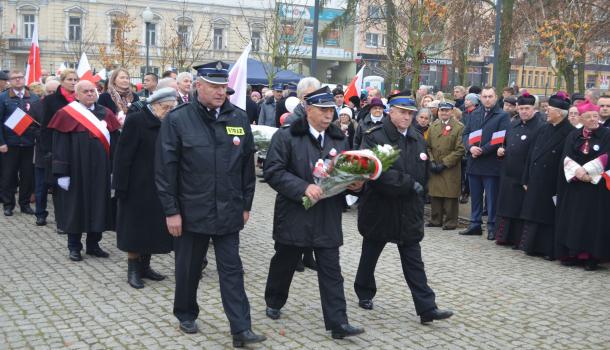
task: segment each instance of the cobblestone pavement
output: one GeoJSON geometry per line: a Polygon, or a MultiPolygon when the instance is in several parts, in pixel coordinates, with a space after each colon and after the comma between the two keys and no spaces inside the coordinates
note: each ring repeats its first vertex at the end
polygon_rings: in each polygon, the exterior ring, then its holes
{"type": "MultiPolygon", "coordinates": [[[[454,318],[427,326],[421,326],[401,272],[398,253],[394,246],[388,245],[377,266],[378,291],[373,312],[358,308],[353,283],[359,258],[361,238],[356,229],[353,209],[344,216],[345,245],[340,249],[350,322],[366,327],[366,333],[360,337],[334,341],[324,329],[315,272],[309,270],[295,275],[290,296],[281,320],[273,321],[265,317],[263,295],[269,261],[273,251],[271,232],[274,192],[266,185],[259,182],[251,220],[241,235],[241,254],[244,264],[246,286],[251,305],[254,330],[264,334],[270,339],[256,348],[291,349],[363,348],[438,349],[545,349],[610,349],[610,273],[608,267],[596,272],[587,272],[580,268],[568,268],[495,245],[480,237],[461,237],[455,232],[428,230],[422,245],[429,281],[436,293],[439,307],[455,310],[454,318]]],[[[199,289],[200,316],[198,322],[202,332],[195,335],[182,335],[172,314],[174,284],[173,255],[153,256],[153,267],[170,277],[161,282],[146,282],[146,288],[137,291],[126,284],[126,255],[115,248],[115,233],[106,233],[101,245],[111,253],[109,260],[84,256],[84,262],[70,262],[67,257],[66,237],[57,235],[53,224],[39,229],[34,224],[34,218],[17,212],[12,218],[0,217],[0,349],[46,348],[137,349],[220,349],[231,347],[228,324],[222,309],[213,252],[199,289]]]]}

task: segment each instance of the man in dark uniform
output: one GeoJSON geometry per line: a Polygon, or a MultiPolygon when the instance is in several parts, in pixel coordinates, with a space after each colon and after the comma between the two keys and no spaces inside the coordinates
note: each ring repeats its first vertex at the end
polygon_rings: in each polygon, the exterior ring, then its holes
{"type": "Polygon", "coordinates": [[[196,81],[197,98],[193,102],[184,104],[171,111],[163,121],[159,135],[156,159],[156,183],[169,231],[175,238],[176,287],[174,305],[174,314],[180,322],[180,329],[186,333],[198,333],[196,321],[198,316],[197,293],[203,259],[210,237],[214,243],[223,306],[230,325],[234,346],[241,347],[247,344],[261,342],[267,338],[252,333],[249,302],[244,288],[243,269],[239,251],[239,232],[248,221],[255,190],[254,155],[254,143],[246,113],[232,105],[226,97],[228,65],[219,61],[195,67],[198,77],[196,81]]]}
{"type": "Polygon", "coordinates": [[[389,144],[400,150],[400,156],[391,168],[383,172],[379,179],[367,183],[360,198],[361,202],[358,209],[358,229],[363,237],[362,250],[354,287],[359,299],[359,307],[369,310],[373,308],[373,298],[377,291],[374,275],[375,266],[387,242],[396,243],[401,259],[403,273],[412,294],[417,314],[423,324],[451,317],[454,314],[450,311],[439,310],[435,302],[435,294],[428,285],[421,254],[420,242],[424,234],[424,196],[427,179],[427,162],[426,143],[421,134],[410,125],[417,110],[414,100],[406,96],[406,91],[390,96],[388,103],[390,107],[389,117],[384,119],[381,124],[366,131],[361,149],[389,144]]]}
{"type": "MultiPolygon", "coordinates": [[[[525,191],[522,186],[523,173],[525,169],[527,156],[540,128],[545,122],[545,118],[540,112],[536,112],[534,107],[536,100],[533,96],[526,92],[517,98],[517,105],[519,119],[512,121],[506,135],[505,141],[497,152],[498,157],[504,157],[501,173],[498,198],[496,243],[500,245],[507,245],[518,246],[521,237],[522,221],[520,217],[525,191]]],[[[504,105],[505,109],[510,103],[508,97],[504,105]]]]}
{"type": "MultiPolygon", "coordinates": [[[[334,99],[328,87],[323,87],[304,96],[306,117],[297,120],[274,133],[265,163],[264,174],[267,183],[278,192],[275,203],[273,229],[273,238],[275,242],[275,254],[271,260],[265,294],[267,316],[273,319],[281,318],[280,310],[286,303],[291,282],[298,262],[304,251],[309,248],[315,252],[321,300],[325,326],[331,333],[333,338],[338,339],[363,333],[364,329],[351,326],[348,322],[344,290],[339,258],[339,248],[343,242],[341,220],[344,198],[340,195],[322,199],[322,189],[314,183],[312,169],[319,159],[325,160],[347,149],[347,141],[339,127],[331,123],[334,110],[334,99]],[[302,202],[303,195],[318,203],[306,210],[302,202]]],[[[349,189],[358,190],[363,183],[354,183],[349,189]]]]}
{"type": "Polygon", "coordinates": [[[385,107],[381,99],[379,98],[373,98],[369,104],[367,109],[371,112],[366,115],[363,119],[359,121],[355,132],[353,144],[354,149],[359,149],[361,144],[364,133],[369,129],[376,125],[380,124],[385,117],[384,111],[385,107]]]}

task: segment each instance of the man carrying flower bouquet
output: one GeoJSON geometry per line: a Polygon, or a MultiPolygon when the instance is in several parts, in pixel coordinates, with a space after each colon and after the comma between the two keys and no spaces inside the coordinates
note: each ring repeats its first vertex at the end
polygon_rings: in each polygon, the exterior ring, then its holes
{"type": "Polygon", "coordinates": [[[421,134],[410,125],[417,110],[414,100],[404,91],[389,97],[388,105],[390,106],[389,117],[383,120],[382,124],[370,129],[365,133],[361,149],[370,149],[380,145],[391,145],[400,151],[400,156],[389,169],[385,169],[377,180],[367,182],[361,195],[358,211],[358,229],[363,237],[362,252],[354,285],[360,307],[368,310],[373,309],[373,298],[377,292],[374,274],[375,267],[381,253],[387,243],[396,243],[399,251],[404,275],[412,294],[417,314],[423,324],[451,317],[453,312],[438,309],[435,302],[435,294],[428,285],[421,254],[420,242],[424,234],[424,198],[427,179],[427,160],[426,143],[421,134]]]}
{"type": "MultiPolygon", "coordinates": [[[[344,197],[340,194],[323,199],[323,189],[315,183],[312,171],[317,164],[329,161],[339,153],[349,148],[343,133],[332,121],[335,108],[334,99],[328,87],[323,87],[304,96],[306,118],[300,118],[289,125],[280,129],[274,134],[267,155],[264,168],[264,178],[271,187],[278,192],[275,203],[273,229],[273,238],[275,242],[275,254],[271,260],[265,294],[267,308],[266,315],[272,319],[278,319],[282,316],[280,311],[286,302],[292,278],[301,255],[307,249],[313,248],[318,267],[317,271],[325,326],[331,333],[333,338],[338,339],[363,333],[364,329],[352,326],[348,323],[344,290],[339,258],[339,248],[343,243],[341,220],[344,197]],[[303,204],[303,196],[316,204],[306,209],[303,204]]],[[[362,182],[354,182],[347,188],[353,191],[359,190],[362,186],[362,182]]]]}

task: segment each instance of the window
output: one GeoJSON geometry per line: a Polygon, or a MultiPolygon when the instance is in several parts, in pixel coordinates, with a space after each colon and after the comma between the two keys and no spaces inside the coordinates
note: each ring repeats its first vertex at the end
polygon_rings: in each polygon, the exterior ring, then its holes
{"type": "Polygon", "coordinates": [[[27,39],[31,39],[33,35],[35,23],[35,15],[33,14],[24,14],[23,16],[23,20],[24,38],[27,39]]]}
{"type": "Polygon", "coordinates": [[[146,23],[148,38],[148,45],[153,46],[157,45],[156,44],[156,24],[154,23],[146,23]]]}
{"type": "Polygon", "coordinates": [[[475,44],[471,45],[470,44],[469,54],[471,55],[478,56],[480,53],[480,46],[478,45],[473,45],[475,44]]]}
{"type": "MultiPolygon", "coordinates": [[[[160,75],[160,68],[158,67],[154,67],[150,66],[148,67],[149,71],[149,72],[156,73],[154,74],[160,75]]],[[[146,72],[146,66],[141,66],[140,69],[140,76],[144,76],[146,72]]]]}
{"type": "Polygon", "coordinates": [[[596,85],[597,79],[597,75],[592,75],[588,74],[586,80],[586,88],[594,88],[596,85]]]}
{"type": "Polygon", "coordinates": [[[366,47],[369,47],[376,48],[380,45],[378,45],[379,35],[374,33],[366,33],[366,47]]]}
{"type": "Polygon", "coordinates": [[[68,67],[66,68],[73,69],[77,69],[78,63],[79,62],[68,62],[66,66],[68,67]]]}
{"type": "Polygon", "coordinates": [[[328,34],[324,41],[326,46],[339,46],[339,30],[337,29],[331,29],[328,34]]]}
{"type": "Polygon", "coordinates": [[[383,12],[381,6],[377,6],[371,5],[372,6],[368,6],[367,11],[368,17],[371,19],[382,19],[383,17],[383,12]]]}
{"type": "Polygon", "coordinates": [[[188,46],[190,43],[190,29],[189,25],[178,25],[177,28],[177,32],[178,38],[182,47],[188,46]]]}
{"type": "Polygon", "coordinates": [[[381,38],[381,47],[386,47],[387,43],[387,35],[385,34],[383,34],[381,38]]]}
{"type": "Polygon", "coordinates": [[[261,32],[259,31],[253,31],[251,35],[252,46],[252,50],[253,52],[257,52],[260,51],[261,39],[261,32]]]}
{"type": "Polygon", "coordinates": [[[117,34],[119,29],[119,20],[115,18],[112,18],[111,23],[110,39],[110,43],[114,44],[116,41],[117,34]]]}
{"type": "Polygon", "coordinates": [[[82,36],[81,17],[79,16],[70,16],[68,20],[68,39],[71,41],[80,41],[82,40],[82,36]]]}
{"type": "Polygon", "coordinates": [[[213,44],[214,46],[214,50],[223,50],[224,48],[224,38],[223,40],[224,29],[220,28],[215,28],[214,31],[214,40],[213,44]]]}

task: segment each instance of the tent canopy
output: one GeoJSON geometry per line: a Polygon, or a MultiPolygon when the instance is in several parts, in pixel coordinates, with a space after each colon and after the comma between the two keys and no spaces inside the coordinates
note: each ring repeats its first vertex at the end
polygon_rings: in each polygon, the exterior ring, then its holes
{"type": "MultiPolygon", "coordinates": [[[[273,69],[277,72],[273,83],[279,83],[284,84],[292,82],[296,83],[304,77],[289,70],[281,70],[276,67],[272,67],[269,65],[254,59],[248,58],[247,67],[247,80],[248,84],[255,85],[267,85],[268,81],[265,66],[269,67],[269,69],[273,69]]],[[[234,65],[232,63],[229,69],[234,65]]]]}

